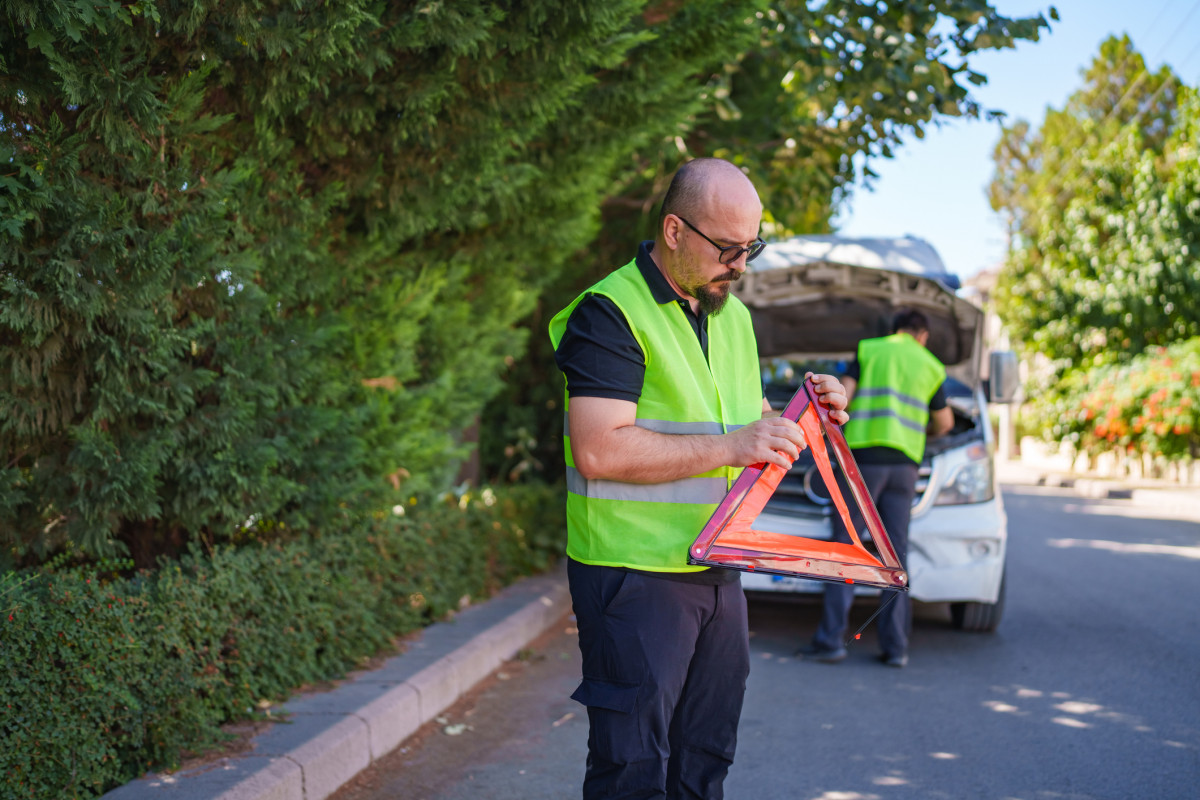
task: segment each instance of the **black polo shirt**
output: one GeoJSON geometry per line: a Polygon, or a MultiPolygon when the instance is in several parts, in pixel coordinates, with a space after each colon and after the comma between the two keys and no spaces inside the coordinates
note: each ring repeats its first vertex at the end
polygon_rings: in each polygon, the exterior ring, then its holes
{"type": "MultiPolygon", "coordinates": [[[[557,364],[567,378],[568,393],[572,397],[598,397],[638,402],[643,385],[645,369],[644,355],[623,314],[612,300],[601,295],[591,295],[579,303],[571,314],[555,355],[557,364]]],[[[689,301],[676,293],[650,256],[654,241],[644,241],[638,248],[636,264],[654,299],[660,304],[675,302],[683,309],[697,336],[707,360],[708,350],[707,313],[701,311],[699,315],[692,311],[689,301]]]]}
{"type": "MultiPolygon", "coordinates": [[[[566,377],[569,397],[597,397],[637,402],[641,395],[645,371],[644,354],[623,314],[611,299],[600,295],[591,295],[580,302],[572,312],[555,354],[557,364],[566,377]]],[[[679,303],[695,332],[707,360],[708,356],[708,313],[694,313],[688,299],[679,296],[650,256],[654,241],[643,241],[636,254],[636,264],[654,299],[658,304],[679,303]]],[[[688,583],[719,585],[735,582],[740,578],[735,570],[713,569],[688,573],[650,572],[628,569],[635,572],[688,583]]]]}

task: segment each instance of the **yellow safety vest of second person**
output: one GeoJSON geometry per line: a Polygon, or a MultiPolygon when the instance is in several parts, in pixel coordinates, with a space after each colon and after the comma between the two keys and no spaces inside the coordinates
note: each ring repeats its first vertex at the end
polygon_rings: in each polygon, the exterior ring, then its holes
{"type": "Polygon", "coordinates": [[[890,336],[862,340],[858,347],[860,378],[849,409],[850,419],[844,429],[846,441],[852,449],[876,446],[884,446],[898,450],[919,464],[924,454],[930,401],[945,379],[945,368],[931,352],[908,333],[897,333],[890,336]]]}

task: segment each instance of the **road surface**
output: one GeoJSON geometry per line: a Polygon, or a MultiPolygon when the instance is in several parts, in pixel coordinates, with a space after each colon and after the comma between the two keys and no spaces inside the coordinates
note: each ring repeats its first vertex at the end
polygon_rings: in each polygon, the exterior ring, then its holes
{"type": "MultiPolygon", "coordinates": [[[[1007,610],[996,634],[969,634],[953,630],[945,606],[917,605],[909,666],[901,671],[875,663],[873,632],[864,633],[846,661],[835,665],[806,662],[791,655],[813,632],[820,608],[813,602],[751,602],[752,668],[739,735],[739,754],[725,786],[728,800],[899,800],[913,798],[1021,800],[1200,799],[1200,522],[1154,515],[1127,502],[1084,499],[1067,490],[1007,485],[1004,492],[1010,520],[1007,610]]],[[[587,738],[586,711],[568,698],[579,679],[579,654],[569,617],[427,728],[344,787],[335,800],[556,800],[579,797],[587,738]]],[[[852,624],[865,620],[872,608],[856,607],[852,624]]]]}

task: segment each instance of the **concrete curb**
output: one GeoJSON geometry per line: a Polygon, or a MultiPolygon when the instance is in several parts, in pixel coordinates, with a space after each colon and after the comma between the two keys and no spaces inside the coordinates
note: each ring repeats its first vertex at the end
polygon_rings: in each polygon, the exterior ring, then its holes
{"type": "Polygon", "coordinates": [[[1194,488],[1189,490],[1135,489],[1130,490],[1130,498],[1134,505],[1154,509],[1159,513],[1186,517],[1193,520],[1200,521],[1200,490],[1194,488]]]}
{"type": "Polygon", "coordinates": [[[297,697],[282,705],[288,719],[251,738],[251,751],[173,774],[150,774],[103,795],[102,800],[324,800],[375,760],[387,754],[556,622],[571,606],[564,565],[549,573],[522,580],[480,605],[466,608],[451,621],[432,624],[404,653],[390,658],[380,668],[357,674],[330,692],[297,697]]]}

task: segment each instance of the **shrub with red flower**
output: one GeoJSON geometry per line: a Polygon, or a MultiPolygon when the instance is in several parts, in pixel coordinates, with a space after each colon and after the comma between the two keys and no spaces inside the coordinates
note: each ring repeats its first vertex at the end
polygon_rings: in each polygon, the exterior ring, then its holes
{"type": "Polygon", "coordinates": [[[1058,410],[1062,414],[1055,428],[1062,439],[1070,441],[1080,449],[1092,453],[1116,449],[1176,458],[1185,456],[1200,457],[1200,337],[1147,351],[1125,364],[1101,367],[1079,375],[1072,381],[1058,410]]]}

